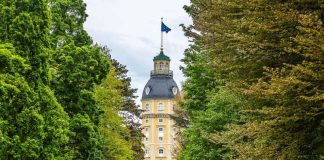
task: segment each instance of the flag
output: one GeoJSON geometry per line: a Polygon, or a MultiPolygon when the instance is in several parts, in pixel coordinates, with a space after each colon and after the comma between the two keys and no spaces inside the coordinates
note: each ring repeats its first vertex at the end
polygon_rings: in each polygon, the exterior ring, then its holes
{"type": "Polygon", "coordinates": [[[172,30],[168,27],[162,22],[161,23],[161,32],[165,32],[167,33],[172,30]]]}

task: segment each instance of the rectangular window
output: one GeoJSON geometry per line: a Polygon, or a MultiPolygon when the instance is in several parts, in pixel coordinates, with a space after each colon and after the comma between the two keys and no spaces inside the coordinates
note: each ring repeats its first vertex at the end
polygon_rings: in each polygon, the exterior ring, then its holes
{"type": "Polygon", "coordinates": [[[163,142],[163,137],[159,137],[158,139],[160,143],[163,142]]]}
{"type": "Polygon", "coordinates": [[[146,147],[145,151],[145,155],[148,156],[149,151],[146,147]]]}
{"type": "Polygon", "coordinates": [[[159,123],[162,123],[163,121],[163,119],[159,119],[159,123]]]}
{"type": "Polygon", "coordinates": [[[145,106],[146,111],[150,111],[150,105],[148,104],[146,104],[146,108],[145,106]]]}
{"type": "Polygon", "coordinates": [[[164,150],[163,149],[159,149],[158,152],[159,152],[159,156],[163,156],[164,152],[164,150]]]}
{"type": "Polygon", "coordinates": [[[163,111],[164,110],[164,106],[163,103],[159,103],[158,108],[159,111],[163,111]]]}
{"type": "Polygon", "coordinates": [[[149,121],[150,120],[146,119],[146,123],[149,123],[149,121]]]}
{"type": "Polygon", "coordinates": [[[158,129],[158,137],[163,137],[164,135],[164,128],[160,127],[158,129]]]}

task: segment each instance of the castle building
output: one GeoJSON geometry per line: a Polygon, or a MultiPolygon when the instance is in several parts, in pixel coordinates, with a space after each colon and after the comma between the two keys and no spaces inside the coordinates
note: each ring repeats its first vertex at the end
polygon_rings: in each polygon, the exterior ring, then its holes
{"type": "Polygon", "coordinates": [[[143,142],[145,146],[145,160],[176,160],[177,148],[176,136],[178,129],[175,125],[174,121],[172,120],[171,115],[174,114],[177,107],[176,98],[180,96],[180,92],[178,87],[176,83],[173,78],[173,73],[170,69],[170,58],[164,54],[162,47],[160,53],[153,58],[154,66],[154,70],[151,71],[149,80],[146,84],[143,91],[141,100],[143,112],[141,117],[142,119],[143,134],[145,135],[143,142]]]}

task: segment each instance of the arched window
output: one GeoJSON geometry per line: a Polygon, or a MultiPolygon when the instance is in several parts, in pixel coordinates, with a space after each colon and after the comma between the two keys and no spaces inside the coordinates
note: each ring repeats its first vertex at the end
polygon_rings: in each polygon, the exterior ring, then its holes
{"type": "Polygon", "coordinates": [[[163,111],[164,110],[164,106],[163,103],[159,103],[158,108],[159,111],[163,111]]]}
{"type": "Polygon", "coordinates": [[[160,62],[160,69],[161,71],[164,70],[164,66],[163,62],[160,62]]]}

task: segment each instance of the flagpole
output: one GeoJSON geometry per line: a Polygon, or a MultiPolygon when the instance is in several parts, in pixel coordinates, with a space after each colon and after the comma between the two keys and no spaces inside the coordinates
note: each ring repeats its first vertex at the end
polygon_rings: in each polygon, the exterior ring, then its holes
{"type": "MultiPolygon", "coordinates": [[[[163,33],[162,28],[161,29],[161,53],[163,50],[163,33]]],[[[163,19],[163,16],[161,19],[161,27],[162,27],[163,19]]]]}

